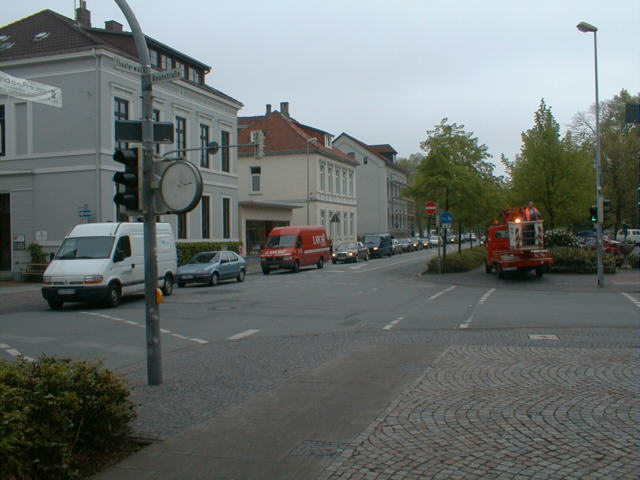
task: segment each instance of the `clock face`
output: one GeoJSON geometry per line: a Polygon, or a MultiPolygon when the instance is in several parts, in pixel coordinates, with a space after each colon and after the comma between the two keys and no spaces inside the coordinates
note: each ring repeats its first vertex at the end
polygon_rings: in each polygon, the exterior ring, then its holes
{"type": "Polygon", "coordinates": [[[198,169],[191,163],[187,161],[177,161],[170,164],[165,170],[162,176],[160,187],[162,198],[167,207],[169,212],[187,212],[193,209],[199,201],[202,193],[202,178],[198,169]]]}

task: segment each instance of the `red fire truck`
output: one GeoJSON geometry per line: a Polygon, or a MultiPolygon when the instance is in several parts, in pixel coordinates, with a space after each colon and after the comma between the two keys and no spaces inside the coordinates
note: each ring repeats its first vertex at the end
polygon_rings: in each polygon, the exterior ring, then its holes
{"type": "Polygon", "coordinates": [[[522,271],[535,270],[537,278],[542,276],[554,262],[548,250],[544,249],[544,232],[542,220],[530,221],[525,221],[525,211],[523,207],[503,209],[504,224],[489,227],[485,247],[485,269],[488,274],[495,268],[499,278],[504,278],[505,272],[509,271],[524,270],[522,271]]]}

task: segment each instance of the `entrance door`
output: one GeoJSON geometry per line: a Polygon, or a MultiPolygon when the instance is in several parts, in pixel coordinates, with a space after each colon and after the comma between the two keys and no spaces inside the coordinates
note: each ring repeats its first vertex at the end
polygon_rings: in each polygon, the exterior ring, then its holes
{"type": "Polygon", "coordinates": [[[0,194],[0,270],[5,271],[11,271],[11,231],[10,224],[11,226],[10,207],[10,193],[0,194]]]}

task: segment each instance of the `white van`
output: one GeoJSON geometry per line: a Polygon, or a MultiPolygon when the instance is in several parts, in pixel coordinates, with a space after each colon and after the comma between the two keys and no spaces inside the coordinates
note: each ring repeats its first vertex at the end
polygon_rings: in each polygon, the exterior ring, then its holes
{"type": "MultiPolygon", "coordinates": [[[[43,275],[42,294],[52,309],[60,309],[67,301],[101,301],[112,307],[118,306],[123,295],[144,293],[144,239],[142,223],[90,223],[75,226],[62,243],[43,275]]],[[[177,255],[174,236],[170,225],[166,223],[157,223],[157,261],[159,286],[167,297],[172,293],[177,269],[177,255]]]]}
{"type": "MultiPolygon", "coordinates": [[[[636,244],[640,244],[640,229],[634,229],[631,228],[627,229],[626,242],[632,242],[636,244]]],[[[616,235],[616,240],[621,241],[625,241],[625,237],[624,230],[620,229],[616,235]]]]}

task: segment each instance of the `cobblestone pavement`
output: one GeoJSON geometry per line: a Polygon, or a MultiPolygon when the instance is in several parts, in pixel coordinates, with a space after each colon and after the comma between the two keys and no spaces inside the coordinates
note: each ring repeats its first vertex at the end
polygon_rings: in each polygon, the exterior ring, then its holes
{"type": "Polygon", "coordinates": [[[640,471],[638,444],[638,380],[640,371],[636,348],[593,348],[499,347],[459,345],[448,348],[430,368],[346,449],[336,459],[318,478],[322,480],[445,479],[637,479],[640,471]]]}

